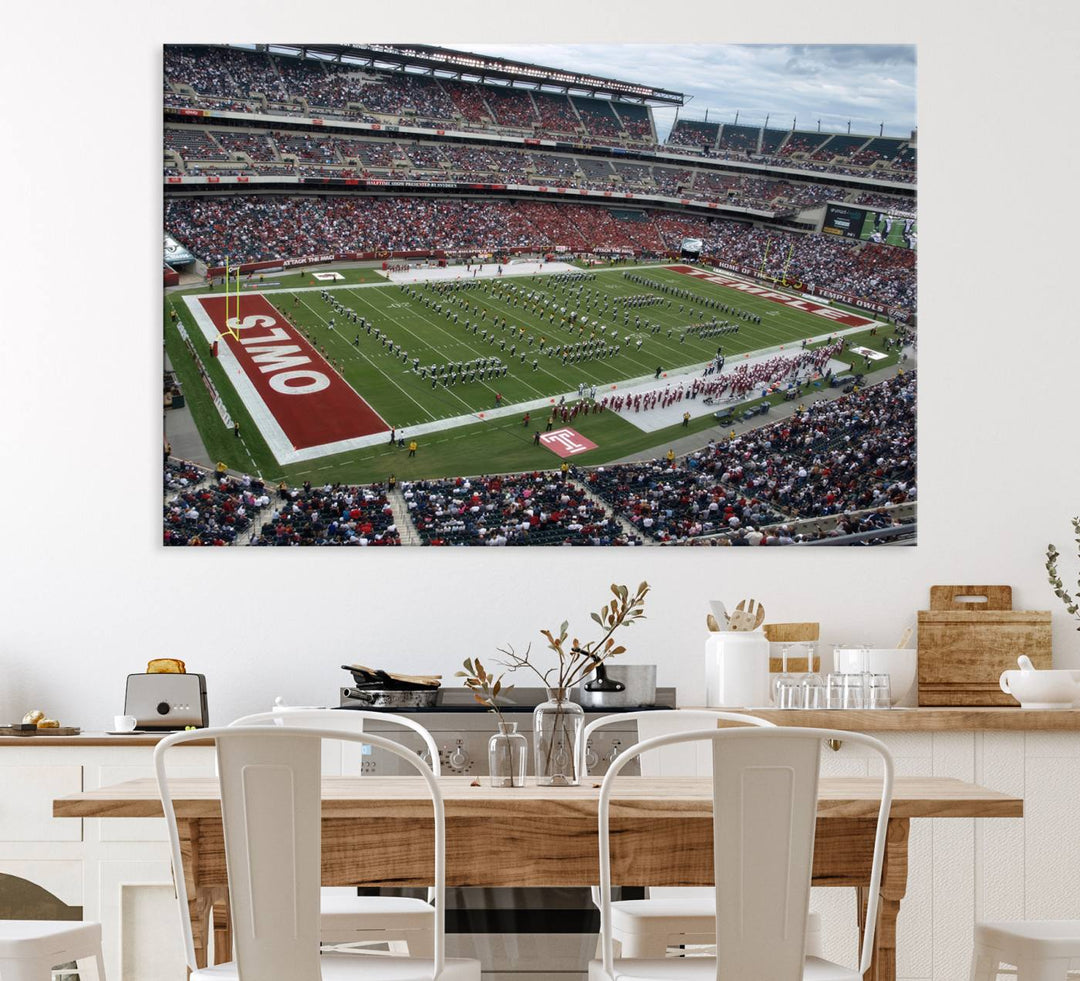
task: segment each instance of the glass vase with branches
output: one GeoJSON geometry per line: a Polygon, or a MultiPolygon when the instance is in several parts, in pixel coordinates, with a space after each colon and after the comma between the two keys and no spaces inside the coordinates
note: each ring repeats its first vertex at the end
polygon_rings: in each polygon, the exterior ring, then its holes
{"type": "Polygon", "coordinates": [[[582,681],[605,661],[625,652],[625,646],[615,643],[615,632],[644,618],[645,599],[650,590],[648,582],[641,582],[633,594],[626,585],[611,584],[610,588],[613,598],[589,617],[602,629],[598,639],[586,642],[569,634],[569,621],[563,621],[557,635],[547,628],[540,631],[547,641],[547,649],[555,653],[556,663],[544,671],[533,661],[531,644],[520,654],[510,645],[497,649],[502,658],[498,663],[512,671],[523,669],[532,671],[548,690],[549,700],[534,711],[534,749],[538,783],[552,785],[575,785],[579,783],[577,742],[580,738],[583,721],[582,707],[569,699],[570,688],[582,681]]]}

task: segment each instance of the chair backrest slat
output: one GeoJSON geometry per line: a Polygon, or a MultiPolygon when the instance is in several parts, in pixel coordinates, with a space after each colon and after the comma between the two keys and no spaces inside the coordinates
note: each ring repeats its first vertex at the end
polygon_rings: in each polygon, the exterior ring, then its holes
{"type": "Polygon", "coordinates": [[[286,977],[303,981],[319,979],[319,900],[321,857],[321,812],[320,741],[308,738],[267,739],[259,729],[238,730],[236,736],[216,743],[235,951],[246,977],[286,977]]]}
{"type": "Polygon", "coordinates": [[[655,737],[631,746],[617,757],[603,779],[598,808],[602,946],[604,970],[613,977],[613,947],[611,925],[610,802],[619,773],[635,758],[677,744],[699,742],[707,743],[712,754],[713,850],[717,920],[716,981],[745,981],[750,978],[768,978],[772,981],[797,981],[802,978],[806,924],[816,824],[821,747],[826,740],[841,739],[870,747],[882,760],[882,779],[867,911],[860,958],[860,973],[866,974],[871,960],[893,779],[892,757],[882,742],[860,733],[793,727],[743,727],[712,731],[701,730],[655,737]]]}
{"type": "Polygon", "coordinates": [[[301,708],[293,709],[284,707],[275,711],[254,714],[235,719],[229,726],[238,726],[274,724],[284,726],[301,726],[325,728],[357,733],[365,731],[365,723],[375,721],[381,724],[391,724],[411,730],[420,737],[431,760],[431,769],[436,776],[442,774],[438,746],[427,729],[409,717],[389,712],[347,709],[315,708],[301,708]]]}
{"type": "Polygon", "coordinates": [[[801,978],[802,974],[816,816],[820,741],[794,737],[742,743],[737,752],[719,752],[714,744],[713,761],[714,810],[713,835],[717,923],[718,978],[801,978]]]}
{"type": "Polygon", "coordinates": [[[381,735],[336,729],[254,724],[175,733],[160,741],[154,752],[155,770],[169,834],[173,869],[188,967],[196,966],[177,816],[169,789],[165,755],[173,746],[194,740],[215,741],[236,960],[240,979],[287,978],[291,981],[320,981],[321,786],[321,741],[339,740],[375,746],[402,759],[425,780],[432,799],[434,822],[434,945],[433,979],[442,973],[445,962],[444,909],[445,885],[445,811],[436,776],[413,751],[381,735]]]}
{"type": "MultiPolygon", "coordinates": [[[[639,742],[668,734],[716,728],[719,721],[735,722],[750,726],[773,727],[773,723],[753,716],[740,713],[687,709],[659,709],[608,715],[590,722],[584,729],[580,746],[579,773],[586,773],[585,758],[589,738],[599,729],[612,725],[624,727],[631,722],[636,724],[639,742]]],[[[706,775],[711,769],[711,758],[707,744],[684,743],[665,747],[645,755],[640,762],[641,776],[687,776],[706,775]]]]}

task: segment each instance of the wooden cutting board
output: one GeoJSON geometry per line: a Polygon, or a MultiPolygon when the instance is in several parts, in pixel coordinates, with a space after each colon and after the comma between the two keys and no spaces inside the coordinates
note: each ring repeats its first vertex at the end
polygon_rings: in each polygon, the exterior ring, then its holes
{"type": "Polygon", "coordinates": [[[78,727],[65,726],[49,728],[39,728],[32,730],[19,729],[8,726],[0,726],[0,736],[20,736],[27,737],[50,736],[67,736],[78,735],[82,730],[78,727]]]}
{"type": "Polygon", "coordinates": [[[1016,700],[1000,690],[999,679],[1003,671],[1016,668],[1018,655],[1027,654],[1037,669],[1052,668],[1051,615],[1049,611],[1012,611],[1012,591],[1010,586],[971,586],[932,586],[930,593],[930,611],[918,611],[918,660],[919,704],[923,706],[1016,706],[1016,700]]]}
{"type": "MultiPolygon", "coordinates": [[[[795,623],[784,623],[764,624],[763,630],[767,640],[771,643],[781,644],[786,643],[817,642],[820,635],[820,624],[816,622],[799,622],[795,623]]],[[[820,671],[821,661],[820,650],[813,659],[814,664],[808,664],[808,659],[804,657],[798,658],[793,657],[788,659],[788,671],[796,672],[820,671]]],[[[778,656],[770,656],[770,673],[777,673],[783,670],[783,659],[778,656]]]]}

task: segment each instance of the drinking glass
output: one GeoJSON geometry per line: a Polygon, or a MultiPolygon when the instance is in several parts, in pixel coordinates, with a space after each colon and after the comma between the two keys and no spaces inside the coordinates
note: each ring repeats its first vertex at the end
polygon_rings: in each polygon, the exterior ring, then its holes
{"type": "Polygon", "coordinates": [[[812,641],[804,641],[793,644],[793,648],[790,655],[796,659],[805,658],[806,662],[805,672],[809,673],[818,673],[820,669],[819,665],[815,664],[816,658],[816,643],[812,641]]]}
{"type": "Polygon", "coordinates": [[[870,674],[869,679],[869,685],[867,695],[867,707],[871,709],[890,709],[892,704],[891,689],[891,680],[889,674],[870,674]]]}
{"type": "MultiPolygon", "coordinates": [[[[780,705],[780,690],[782,685],[787,684],[794,684],[796,681],[796,676],[789,672],[788,666],[791,653],[792,645],[786,644],[781,647],[782,672],[776,676],[773,682],[773,699],[777,707],[784,707],[780,705]]],[[[796,706],[786,706],[789,707],[798,707],[796,706]]]]}
{"type": "Polygon", "coordinates": [[[802,709],[802,693],[799,679],[793,675],[782,675],[777,682],[776,697],[776,706],[780,709],[802,709]]]}
{"type": "Polygon", "coordinates": [[[861,709],[865,707],[866,699],[865,700],[866,680],[863,673],[851,673],[842,675],[841,702],[843,709],[861,709]]]}
{"type": "Polygon", "coordinates": [[[826,675],[825,682],[825,693],[826,707],[830,709],[839,709],[843,707],[843,683],[846,675],[837,671],[826,675]]]}
{"type": "Polygon", "coordinates": [[[827,707],[825,683],[820,674],[813,671],[802,676],[800,684],[801,690],[801,704],[804,709],[819,709],[827,707]]]}

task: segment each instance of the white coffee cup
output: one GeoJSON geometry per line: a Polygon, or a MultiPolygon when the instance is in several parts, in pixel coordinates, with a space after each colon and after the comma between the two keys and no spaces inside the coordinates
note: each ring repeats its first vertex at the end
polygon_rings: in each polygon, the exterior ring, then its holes
{"type": "Polygon", "coordinates": [[[114,717],[114,731],[119,732],[131,732],[135,730],[137,725],[138,720],[136,716],[130,715],[118,715],[114,717]]]}

